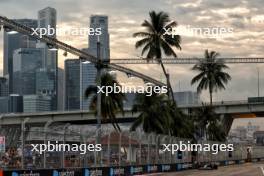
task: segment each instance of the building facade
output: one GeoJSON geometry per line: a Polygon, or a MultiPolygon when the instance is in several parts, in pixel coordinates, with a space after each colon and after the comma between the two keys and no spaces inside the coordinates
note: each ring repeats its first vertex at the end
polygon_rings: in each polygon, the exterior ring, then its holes
{"type": "MultiPolygon", "coordinates": [[[[3,49],[4,47],[3,54],[3,59],[4,57],[3,64],[3,75],[6,77],[8,77],[9,83],[9,92],[12,93],[13,93],[12,79],[13,75],[13,53],[16,49],[23,48],[35,48],[36,46],[37,40],[26,35],[25,35],[18,33],[13,33],[6,31],[4,31],[4,44],[3,49]]],[[[14,21],[18,23],[26,26],[32,28],[37,28],[37,20],[31,19],[14,19],[14,21]]]]}
{"type": "Polygon", "coordinates": [[[81,62],[80,60],[76,59],[69,59],[65,61],[65,110],[88,110],[89,108],[91,98],[86,99],[85,95],[85,91],[89,86],[94,85],[95,85],[95,81],[96,75],[97,74],[96,69],[94,65],[88,62],[81,62]]]}
{"type": "Polygon", "coordinates": [[[33,48],[21,48],[14,51],[13,60],[13,89],[13,93],[21,95],[27,95],[36,94],[36,71],[42,67],[43,51],[44,50],[33,48]]]}
{"type": "Polygon", "coordinates": [[[97,56],[97,43],[99,40],[100,44],[100,53],[101,59],[106,60],[104,61],[109,61],[110,57],[110,46],[108,28],[108,16],[98,15],[92,15],[90,18],[90,28],[97,29],[95,28],[100,28],[101,30],[101,35],[90,35],[89,38],[89,45],[88,52],[93,55],[96,56],[97,56]]]}
{"type": "Polygon", "coordinates": [[[28,113],[36,112],[40,112],[51,111],[52,109],[52,97],[43,95],[27,95],[23,96],[23,112],[28,113]]]}
{"type": "Polygon", "coordinates": [[[4,77],[0,77],[0,97],[7,96],[8,96],[9,92],[8,87],[8,79],[7,79],[4,77]]]}
{"type": "MultiPolygon", "coordinates": [[[[39,89],[41,85],[45,84],[47,85],[43,87],[43,90],[38,89],[38,91],[51,93],[52,94],[48,95],[52,97],[53,106],[52,104],[52,110],[57,110],[57,106],[58,98],[57,94],[58,90],[58,54],[56,49],[46,43],[39,41],[36,45],[37,48],[41,48],[43,50],[44,54],[43,61],[43,65],[42,70],[38,71],[38,75],[42,80],[44,82],[39,81],[38,83],[40,84],[39,89]]],[[[57,14],[56,9],[49,7],[43,9],[38,12],[38,28],[43,28],[47,30],[50,32],[46,35],[50,37],[56,38],[56,34],[57,14]]]]}

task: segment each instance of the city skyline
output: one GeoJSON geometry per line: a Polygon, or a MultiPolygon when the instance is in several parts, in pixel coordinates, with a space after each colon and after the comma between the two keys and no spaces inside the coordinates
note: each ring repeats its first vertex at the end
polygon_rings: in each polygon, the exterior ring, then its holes
{"type": "MultiPolygon", "coordinates": [[[[158,1],[154,4],[150,4],[147,8],[138,8],[146,3],[146,1],[137,1],[129,3],[124,3],[117,0],[111,2],[91,2],[93,8],[84,5],[80,6],[78,5],[74,6],[71,1],[56,1],[36,3],[32,2],[26,11],[21,16],[23,5],[14,13],[2,11],[8,18],[36,18],[37,11],[45,7],[50,6],[56,9],[58,13],[58,27],[66,28],[79,27],[89,27],[89,17],[94,14],[103,14],[109,16],[109,26],[110,40],[111,58],[125,58],[130,57],[135,58],[140,55],[140,51],[134,48],[134,44],[137,39],[132,37],[132,33],[143,30],[140,26],[144,19],[148,19],[148,12],[151,10],[163,10],[169,13],[172,20],[176,20],[180,26],[207,27],[219,26],[228,28],[233,27],[233,36],[225,38],[209,38],[198,36],[191,37],[189,36],[182,36],[182,51],[177,50],[178,57],[202,57],[205,49],[215,50],[219,52],[222,57],[253,57],[262,56],[261,47],[261,43],[263,39],[261,28],[264,24],[262,20],[257,20],[262,14],[258,1],[244,1],[239,6],[235,3],[227,4],[212,1],[208,2],[204,1],[190,1],[186,2],[180,1],[158,1]],[[119,14],[114,9],[117,3],[121,8],[119,14]],[[133,12],[128,6],[137,7],[133,12]],[[205,8],[211,8],[207,12],[205,8]],[[186,13],[188,9],[191,13],[186,13]],[[250,44],[250,48],[246,47],[250,44]]],[[[257,86],[256,65],[251,65],[240,64],[236,65],[230,65],[230,73],[233,78],[232,82],[227,85],[227,90],[217,93],[215,97],[216,101],[229,100],[238,100],[247,99],[248,96],[257,96],[257,86]]],[[[195,73],[190,71],[191,65],[186,66],[168,65],[165,67],[170,71],[172,84],[175,91],[179,91],[178,87],[180,82],[182,90],[195,90],[195,86],[190,87],[190,81],[195,73]]],[[[58,39],[79,48],[88,48],[87,36],[58,36],[58,39]]],[[[136,65],[136,69],[134,66],[129,67],[161,80],[165,81],[159,66],[136,65]]],[[[134,83],[142,84],[142,82],[136,79],[127,81],[126,75],[119,74],[119,80],[123,83],[129,84],[134,83]]],[[[62,57],[62,51],[59,51],[59,66],[63,68],[63,63],[66,58],[62,57]]],[[[13,1],[5,1],[1,4],[7,7],[11,6],[13,1]]],[[[202,95],[203,100],[207,100],[209,95],[205,91],[202,95]]],[[[260,88],[264,86],[262,77],[260,77],[260,88]]],[[[0,47],[0,59],[2,52],[2,47],[0,47]]],[[[263,68],[263,64],[259,64],[258,67],[263,68]]],[[[0,39],[3,37],[1,32],[0,39]]],[[[70,55],[69,58],[74,58],[70,55]]]]}

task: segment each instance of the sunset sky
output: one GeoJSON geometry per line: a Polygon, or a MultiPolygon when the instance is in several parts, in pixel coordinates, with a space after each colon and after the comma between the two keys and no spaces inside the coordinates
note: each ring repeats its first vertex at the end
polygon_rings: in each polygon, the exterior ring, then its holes
{"type": "MultiPolygon", "coordinates": [[[[203,0],[135,0],[131,1],[125,0],[98,0],[94,1],[90,0],[18,0],[0,0],[0,14],[12,19],[27,18],[37,19],[37,11],[48,6],[55,8],[57,11],[57,27],[64,28],[89,27],[89,17],[93,14],[103,14],[109,16],[109,25],[111,58],[137,58],[141,52],[135,49],[134,45],[137,38],[132,37],[133,33],[143,30],[140,26],[144,19],[148,19],[148,14],[151,10],[168,12],[172,20],[177,21],[180,27],[184,27],[188,26],[206,28],[214,27],[233,28],[233,33],[224,38],[210,38],[203,36],[196,36],[182,35],[182,51],[176,50],[178,57],[202,57],[205,49],[214,50],[220,53],[222,57],[264,57],[264,11],[263,0],[203,0]]],[[[264,85],[263,69],[264,65],[248,64],[237,64],[231,65],[228,71],[232,77],[232,81],[227,86],[227,90],[217,93],[214,97],[214,101],[231,100],[246,100],[248,96],[257,96],[257,67],[260,67],[260,77],[261,95],[264,95],[263,87],[264,85]]],[[[191,78],[196,74],[190,70],[193,65],[167,65],[166,67],[171,75],[172,85],[175,91],[195,90],[195,86],[190,85],[191,78]]],[[[164,80],[160,66],[156,65],[130,65],[129,67],[153,77],[159,80],[164,80]]],[[[88,36],[67,36],[61,35],[58,39],[79,48],[87,48],[88,44],[88,36]]],[[[132,79],[128,80],[124,74],[119,74],[119,78],[120,82],[129,84],[141,82],[138,79],[132,79]]],[[[0,74],[2,74],[3,38],[3,32],[0,32],[0,74]]],[[[60,50],[59,65],[63,68],[64,58],[60,50]]],[[[205,91],[202,95],[203,100],[207,100],[209,95],[205,91]]],[[[68,56],[71,58],[76,58],[76,56],[68,56]]]]}

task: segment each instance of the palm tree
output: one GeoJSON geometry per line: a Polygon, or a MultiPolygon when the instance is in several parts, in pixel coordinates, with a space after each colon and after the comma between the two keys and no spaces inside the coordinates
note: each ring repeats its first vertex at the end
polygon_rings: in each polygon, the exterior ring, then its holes
{"type": "MultiPolygon", "coordinates": [[[[106,93],[101,93],[101,102],[102,120],[105,121],[109,119],[112,123],[114,127],[117,131],[121,131],[121,130],[116,120],[116,113],[121,112],[123,113],[123,101],[125,100],[125,96],[122,92],[118,93],[113,92],[108,94],[108,96],[107,97],[106,93]]],[[[97,87],[92,85],[93,86],[90,86],[86,89],[85,94],[86,98],[92,97],[91,98],[91,103],[89,108],[95,111],[96,114],[97,102],[97,87]]],[[[120,85],[116,79],[110,74],[108,72],[104,72],[101,76],[101,86],[109,86],[114,87],[114,85],[116,86],[120,86],[120,85]]]]}
{"type": "Polygon", "coordinates": [[[173,123],[171,124],[172,132],[173,136],[175,136],[183,138],[189,138],[194,139],[194,135],[193,119],[192,119],[187,115],[185,114],[176,107],[171,105],[170,108],[170,113],[173,123]]]}
{"type": "Polygon", "coordinates": [[[149,12],[150,20],[145,20],[142,24],[141,26],[145,27],[146,31],[142,32],[138,32],[133,34],[134,37],[139,37],[143,38],[136,42],[135,47],[139,48],[143,47],[141,54],[142,56],[147,52],[146,56],[147,60],[154,59],[156,59],[161,66],[164,74],[167,80],[167,84],[168,88],[174,102],[173,95],[173,91],[169,80],[169,76],[167,72],[162,61],[162,56],[163,52],[166,56],[170,56],[177,57],[177,56],[173,48],[174,47],[178,49],[181,49],[180,42],[181,44],[181,37],[178,35],[171,35],[167,34],[166,30],[172,30],[172,28],[177,26],[177,23],[175,21],[171,21],[168,14],[162,11],[157,13],[154,11],[149,12]]]}
{"type": "Polygon", "coordinates": [[[136,119],[131,127],[131,131],[135,131],[138,127],[142,125],[144,131],[148,133],[149,133],[153,132],[159,134],[171,134],[171,127],[170,129],[171,124],[173,124],[172,120],[170,117],[169,111],[167,107],[167,100],[166,96],[163,95],[165,94],[157,94],[153,92],[152,96],[146,96],[146,94],[137,94],[135,100],[135,104],[133,105],[132,112],[135,113],[139,112],[140,113],[137,119],[136,119]]]}
{"type": "Polygon", "coordinates": [[[199,93],[203,90],[205,89],[209,89],[210,99],[210,104],[212,107],[212,96],[213,92],[217,92],[218,90],[225,89],[225,86],[231,78],[231,76],[227,73],[222,70],[226,69],[230,68],[229,67],[225,65],[225,63],[221,60],[217,59],[218,55],[220,54],[214,51],[209,52],[208,50],[205,50],[205,60],[202,60],[192,68],[192,70],[200,72],[192,79],[191,84],[199,83],[197,89],[199,93]]]}
{"type": "Polygon", "coordinates": [[[219,116],[216,115],[214,111],[212,106],[207,106],[203,104],[203,106],[202,107],[195,110],[194,115],[194,122],[196,123],[195,126],[198,137],[198,138],[207,137],[207,127],[210,125],[208,124],[214,123],[214,121],[218,120],[219,116]]]}
{"type": "Polygon", "coordinates": [[[203,137],[204,137],[208,140],[220,141],[224,141],[226,139],[226,135],[223,129],[223,125],[221,124],[220,117],[219,115],[215,113],[214,108],[211,106],[207,106],[203,104],[204,105],[200,108],[196,109],[193,116],[194,116],[194,120],[195,124],[194,127],[195,129],[194,130],[199,139],[200,139],[203,137]]]}

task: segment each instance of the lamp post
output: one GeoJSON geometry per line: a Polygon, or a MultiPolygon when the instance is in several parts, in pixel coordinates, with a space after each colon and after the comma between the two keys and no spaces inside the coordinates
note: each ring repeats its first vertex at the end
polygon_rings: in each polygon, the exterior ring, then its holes
{"type": "MultiPolygon", "coordinates": [[[[96,144],[100,144],[101,142],[101,93],[100,91],[97,95],[97,117],[96,115],[97,121],[97,133],[98,131],[96,138],[96,144]]],[[[97,60],[98,58],[97,73],[98,81],[97,86],[101,87],[101,65],[102,67],[101,63],[100,48],[100,43],[98,39],[97,44],[97,60]]],[[[101,154],[100,156],[98,152],[98,155],[97,155],[100,162],[100,165],[102,165],[102,161],[101,154]]]]}
{"type": "MultiPolygon", "coordinates": [[[[258,99],[259,99],[260,95],[260,78],[259,71],[259,67],[257,67],[257,73],[258,77],[257,86],[258,86],[257,89],[258,95],[258,99]]],[[[259,101],[259,100],[258,100],[258,101],[259,101]]]]}

